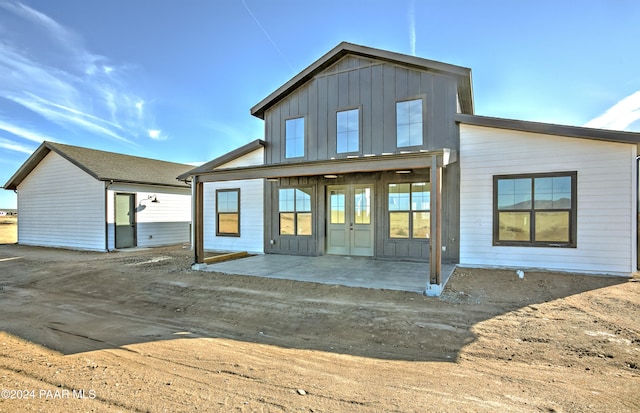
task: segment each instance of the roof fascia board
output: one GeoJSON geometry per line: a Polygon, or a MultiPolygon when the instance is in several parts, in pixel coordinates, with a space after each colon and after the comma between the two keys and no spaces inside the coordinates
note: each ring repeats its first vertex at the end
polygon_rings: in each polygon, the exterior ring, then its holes
{"type": "Polygon", "coordinates": [[[563,125],[509,119],[469,115],[457,114],[454,118],[457,123],[479,126],[528,132],[567,137],[623,143],[640,144],[640,133],[611,130],[600,129],[563,125]]]}
{"type": "Polygon", "coordinates": [[[347,159],[315,161],[286,164],[276,164],[224,169],[219,169],[198,175],[198,182],[205,182],[228,181],[246,179],[279,178],[293,176],[309,176],[329,174],[343,174],[361,172],[367,172],[387,170],[400,170],[426,168],[430,167],[432,156],[443,156],[444,150],[404,154],[386,155],[371,157],[347,158],[347,159]]]}
{"type": "Polygon", "coordinates": [[[139,181],[120,180],[109,177],[105,177],[99,176],[77,160],[66,153],[53,142],[44,141],[7,182],[3,188],[9,190],[16,190],[21,183],[36,167],[50,152],[54,152],[86,173],[98,181],[125,183],[158,186],[166,186],[180,188],[185,188],[190,186],[185,182],[181,182],[177,180],[175,185],[169,185],[165,183],[158,183],[139,181]]]}
{"type": "Polygon", "coordinates": [[[249,143],[233,150],[225,154],[189,171],[184,173],[177,177],[178,180],[183,180],[187,179],[191,176],[212,170],[220,166],[239,158],[260,148],[265,146],[265,140],[257,139],[249,143]]]}
{"type": "Polygon", "coordinates": [[[20,184],[31,172],[46,156],[51,150],[50,148],[46,146],[46,142],[43,142],[29,157],[4,185],[4,189],[11,190],[15,190],[20,184]]]}
{"type": "Polygon", "coordinates": [[[140,181],[121,180],[105,178],[98,179],[103,182],[107,182],[111,184],[120,184],[137,185],[141,185],[159,187],[179,188],[184,189],[190,188],[192,186],[185,182],[177,181],[178,182],[174,185],[163,183],[163,184],[140,181]]]}
{"type": "Polygon", "coordinates": [[[461,84],[458,88],[459,99],[462,112],[466,114],[473,115],[475,111],[473,95],[473,87],[472,72],[469,68],[469,72],[467,77],[461,77],[460,82],[461,84]]]}
{"type": "Polygon", "coordinates": [[[100,178],[93,172],[73,158],[68,155],[54,144],[45,140],[10,179],[4,186],[5,189],[15,190],[21,183],[37,166],[50,152],[54,152],[86,173],[95,179],[99,180],[100,178]]]}
{"type": "Polygon", "coordinates": [[[345,54],[353,54],[374,59],[383,60],[393,63],[400,63],[404,65],[408,65],[422,70],[427,69],[434,71],[462,76],[468,76],[470,69],[442,62],[426,59],[420,57],[402,54],[390,51],[372,48],[353,44],[345,43],[345,54]]]}
{"type": "MultiPolygon", "coordinates": [[[[418,57],[367,47],[346,42],[342,42],[302,71],[290,80],[250,109],[250,113],[259,118],[264,119],[264,114],[266,110],[287,95],[311,79],[315,75],[333,64],[343,57],[349,54],[400,64],[423,70],[429,70],[441,73],[452,74],[470,80],[471,70],[468,68],[430,60],[418,57]]],[[[470,90],[470,83],[464,86],[470,90]]]]}

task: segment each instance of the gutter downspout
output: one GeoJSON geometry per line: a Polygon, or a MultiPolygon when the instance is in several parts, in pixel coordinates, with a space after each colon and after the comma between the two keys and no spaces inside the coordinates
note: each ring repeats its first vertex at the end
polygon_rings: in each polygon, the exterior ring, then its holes
{"type": "Polygon", "coordinates": [[[637,155],[636,158],[636,221],[636,270],[640,271],[640,155],[637,155]]]}

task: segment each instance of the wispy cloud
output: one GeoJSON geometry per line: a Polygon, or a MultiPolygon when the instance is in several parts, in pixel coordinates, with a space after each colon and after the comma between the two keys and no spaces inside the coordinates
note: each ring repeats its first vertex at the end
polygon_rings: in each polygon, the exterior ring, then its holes
{"type": "Polygon", "coordinates": [[[416,56],[416,28],[415,24],[416,20],[415,15],[415,0],[410,0],[409,6],[408,17],[409,29],[409,33],[410,51],[412,56],[416,56]]]}
{"type": "Polygon", "coordinates": [[[65,125],[71,125],[85,130],[97,135],[107,136],[120,141],[128,143],[133,143],[131,140],[123,136],[121,132],[125,132],[121,126],[116,123],[111,122],[81,111],[77,109],[52,102],[35,95],[27,93],[25,97],[13,97],[12,100],[33,111],[53,122],[65,125]]]}
{"type": "Polygon", "coordinates": [[[601,115],[591,120],[584,125],[586,127],[619,130],[625,130],[636,121],[640,120],[640,90],[619,101],[601,115]]]}
{"type": "Polygon", "coordinates": [[[49,137],[45,134],[39,132],[33,128],[22,127],[15,124],[0,119],[0,130],[8,132],[14,135],[19,137],[33,142],[40,143],[45,140],[55,141],[55,139],[49,137]]]}
{"type": "Polygon", "coordinates": [[[4,149],[18,152],[28,154],[30,155],[34,150],[34,148],[14,142],[10,140],[6,139],[0,137],[0,148],[4,149]]]}
{"type": "MultiPolygon", "coordinates": [[[[4,100],[23,107],[49,121],[72,131],[100,136],[134,145],[139,138],[153,138],[147,133],[153,123],[152,115],[143,110],[145,99],[135,92],[135,82],[130,77],[130,67],[110,62],[108,58],[91,52],[87,49],[81,36],[44,14],[20,2],[0,0],[0,9],[4,9],[4,19],[0,13],[0,27],[4,28],[0,41],[0,103],[4,100]]],[[[4,119],[0,128],[20,137],[34,141],[39,132],[25,130],[24,126],[11,125],[0,105],[0,113],[4,119]]]]}
{"type": "Polygon", "coordinates": [[[52,19],[45,15],[19,2],[7,2],[0,3],[0,6],[13,13],[22,17],[26,20],[29,20],[36,24],[47,27],[49,32],[56,34],[57,37],[61,37],[71,41],[75,40],[73,34],[67,30],[52,19]]]}

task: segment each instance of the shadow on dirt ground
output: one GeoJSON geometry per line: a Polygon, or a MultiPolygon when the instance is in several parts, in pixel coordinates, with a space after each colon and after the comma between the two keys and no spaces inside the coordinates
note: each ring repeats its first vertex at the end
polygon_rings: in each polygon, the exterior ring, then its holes
{"type": "MultiPolygon", "coordinates": [[[[521,280],[511,271],[457,269],[441,298],[429,298],[415,293],[346,287],[253,277],[190,271],[191,251],[181,246],[124,252],[102,253],[72,251],[3,244],[0,248],[0,330],[67,354],[122,347],[132,344],[174,339],[206,337],[273,345],[286,348],[315,350],[380,359],[423,361],[456,361],[462,348],[475,342],[477,334],[473,326],[511,312],[535,313],[541,304],[589,291],[607,288],[629,282],[623,278],[529,272],[521,280]]],[[[635,333],[623,334],[623,339],[636,340],[635,333]]],[[[518,340],[551,340],[533,336],[518,340]]]]}

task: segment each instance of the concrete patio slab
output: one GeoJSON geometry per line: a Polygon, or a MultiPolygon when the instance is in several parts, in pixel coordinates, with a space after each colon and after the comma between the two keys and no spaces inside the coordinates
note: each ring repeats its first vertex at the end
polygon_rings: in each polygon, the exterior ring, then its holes
{"type": "MultiPolygon", "coordinates": [[[[264,277],[366,288],[395,290],[425,293],[429,279],[429,264],[424,262],[389,261],[355,257],[333,256],[328,255],[315,257],[269,254],[265,254],[214,264],[210,264],[203,268],[198,268],[204,271],[264,277]]],[[[442,264],[443,281],[440,292],[455,269],[455,264],[442,264]]]]}

